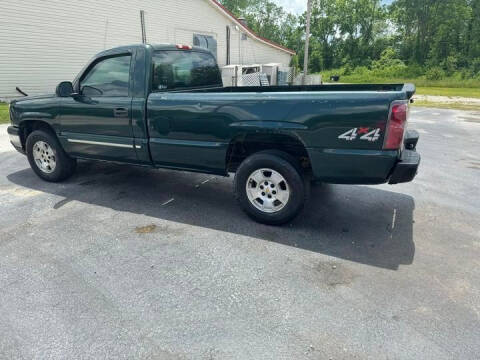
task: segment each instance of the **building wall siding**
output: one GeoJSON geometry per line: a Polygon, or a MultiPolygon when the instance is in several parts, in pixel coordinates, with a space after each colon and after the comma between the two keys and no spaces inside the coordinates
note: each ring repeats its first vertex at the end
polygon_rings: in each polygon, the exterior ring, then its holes
{"type": "Polygon", "coordinates": [[[118,46],[141,42],[140,10],[145,10],[147,43],[180,43],[193,45],[193,33],[215,36],[218,43],[218,60],[220,67],[226,63],[226,27],[231,26],[231,64],[256,64],[276,62],[288,65],[291,57],[288,53],[265,44],[249,36],[246,41],[240,39],[240,33],[235,23],[221,13],[219,9],[211,4],[209,0],[84,0],[3,0],[0,13],[0,98],[17,97],[15,87],[19,86],[22,90],[32,95],[54,91],[56,84],[65,80],[72,80],[91,57],[102,50],[118,46]]]}

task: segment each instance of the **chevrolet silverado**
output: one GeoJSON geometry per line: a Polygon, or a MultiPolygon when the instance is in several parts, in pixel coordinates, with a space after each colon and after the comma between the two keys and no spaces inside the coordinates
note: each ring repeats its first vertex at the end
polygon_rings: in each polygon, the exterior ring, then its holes
{"type": "Polygon", "coordinates": [[[235,196],[243,210],[256,221],[276,225],[290,221],[302,210],[311,182],[347,184],[392,184],[413,181],[421,159],[416,149],[418,133],[406,130],[410,100],[416,90],[412,84],[290,86],[280,87],[223,87],[220,72],[214,57],[208,50],[184,45],[141,45],[121,47],[101,52],[92,59],[72,82],[62,82],[57,86],[55,94],[17,99],[10,103],[11,126],[7,130],[14,148],[27,155],[32,170],[42,179],[53,182],[65,180],[75,172],[77,159],[99,160],[228,176],[235,172],[234,187],[235,196]]]}

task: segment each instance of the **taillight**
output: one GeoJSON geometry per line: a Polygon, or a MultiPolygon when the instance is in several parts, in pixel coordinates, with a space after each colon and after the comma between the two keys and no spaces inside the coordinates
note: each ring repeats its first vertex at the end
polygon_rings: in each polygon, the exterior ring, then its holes
{"type": "Polygon", "coordinates": [[[383,150],[397,150],[401,147],[404,137],[407,122],[408,112],[408,103],[405,101],[394,101],[391,107],[390,116],[387,123],[386,137],[384,143],[383,150]]]}
{"type": "Polygon", "coordinates": [[[176,45],[177,49],[184,50],[192,50],[192,46],[186,45],[178,44],[176,45]]]}

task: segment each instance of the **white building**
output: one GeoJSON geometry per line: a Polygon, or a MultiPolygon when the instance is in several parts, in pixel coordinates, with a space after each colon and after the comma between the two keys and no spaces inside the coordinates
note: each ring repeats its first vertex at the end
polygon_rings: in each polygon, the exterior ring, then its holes
{"type": "Polygon", "coordinates": [[[91,57],[102,50],[118,46],[142,42],[142,22],[147,43],[168,43],[207,46],[216,54],[219,65],[278,63],[288,66],[294,52],[257,35],[215,0],[27,0],[2,0],[0,8],[0,99],[6,99],[20,95],[14,90],[17,86],[30,95],[53,92],[58,82],[66,80],[72,80],[91,57]]]}

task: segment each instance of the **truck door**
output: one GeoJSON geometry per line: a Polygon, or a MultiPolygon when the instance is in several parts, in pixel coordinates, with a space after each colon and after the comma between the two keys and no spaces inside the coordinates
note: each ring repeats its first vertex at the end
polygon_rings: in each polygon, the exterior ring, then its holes
{"type": "Polygon", "coordinates": [[[211,53],[202,51],[192,50],[188,49],[156,51],[152,58],[153,66],[152,93],[148,98],[147,111],[150,141],[150,151],[154,164],[163,167],[168,167],[223,174],[225,173],[225,160],[230,137],[230,129],[228,125],[232,120],[221,108],[226,102],[220,104],[210,101],[211,97],[208,93],[191,93],[187,90],[209,86],[222,86],[222,80],[215,60],[211,53]]]}
{"type": "Polygon", "coordinates": [[[132,99],[130,85],[133,71],[132,57],[131,53],[122,53],[99,58],[94,61],[81,76],[77,87],[79,94],[71,98],[62,98],[59,110],[61,121],[61,138],[68,153],[81,157],[129,162],[136,161],[135,143],[131,123],[131,109],[132,99]]]}

